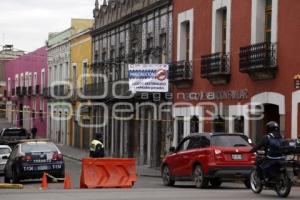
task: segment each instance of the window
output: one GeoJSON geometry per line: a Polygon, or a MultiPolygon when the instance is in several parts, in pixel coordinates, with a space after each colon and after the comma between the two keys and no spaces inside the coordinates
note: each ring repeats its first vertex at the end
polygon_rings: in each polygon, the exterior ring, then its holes
{"type": "Polygon", "coordinates": [[[72,72],[73,78],[73,88],[76,89],[76,87],[77,83],[76,85],[77,79],[77,71],[76,67],[77,69],[76,64],[73,64],[73,74],[72,72]]]}
{"type": "Polygon", "coordinates": [[[9,76],[8,81],[7,88],[8,92],[8,96],[12,95],[11,94],[11,79],[9,76]]]}
{"type": "Polygon", "coordinates": [[[265,42],[273,42],[273,43],[277,42],[277,38],[278,36],[277,32],[278,26],[278,14],[279,0],[252,0],[251,23],[251,44],[255,44],[265,42]]]}
{"type": "Polygon", "coordinates": [[[230,37],[231,17],[231,8],[232,0],[215,0],[213,1],[212,14],[212,53],[228,53],[230,50],[230,37]]]}
{"type": "Polygon", "coordinates": [[[87,64],[88,66],[87,62],[83,62],[83,83],[81,84],[83,84],[83,88],[86,88],[84,86],[87,85],[87,75],[88,77],[87,68],[87,64]]]}
{"type": "Polygon", "coordinates": [[[33,86],[36,87],[37,83],[37,72],[34,72],[33,86]]]}
{"type": "Polygon", "coordinates": [[[159,62],[162,63],[162,64],[167,63],[167,52],[166,54],[167,48],[167,40],[165,32],[164,34],[161,34],[159,40],[159,44],[161,49],[161,53],[159,62]]]}
{"type": "Polygon", "coordinates": [[[25,74],[21,73],[20,78],[20,87],[23,87],[24,85],[24,75],[25,74]]]}
{"type": "Polygon", "coordinates": [[[186,61],[189,61],[190,60],[189,55],[190,51],[189,53],[190,49],[190,24],[191,23],[187,22],[185,24],[185,42],[186,56],[185,54],[186,61]]]}
{"type": "Polygon", "coordinates": [[[148,37],[146,41],[146,49],[147,51],[146,58],[145,62],[148,63],[152,63],[151,56],[150,58],[151,52],[151,51],[153,47],[154,43],[153,45],[153,37],[148,37]]]}
{"type": "Polygon", "coordinates": [[[192,137],[188,146],[187,149],[205,148],[209,146],[210,146],[210,140],[207,138],[203,136],[199,137],[200,136],[194,136],[196,137],[192,137]]]}
{"type": "Polygon", "coordinates": [[[222,50],[221,50],[224,54],[226,51],[226,40],[227,24],[227,9],[225,8],[221,10],[222,16],[222,40],[221,38],[222,42],[222,50]]]}
{"type": "Polygon", "coordinates": [[[272,20],[272,0],[266,0],[265,11],[265,42],[271,42],[271,32],[272,28],[271,30],[272,20]]]}
{"type": "Polygon", "coordinates": [[[181,143],[180,144],[178,147],[177,151],[183,151],[187,150],[188,147],[190,142],[190,139],[187,139],[181,143]]]}
{"type": "MultiPolygon", "coordinates": [[[[52,81],[52,69],[53,68],[49,67],[49,75],[48,80],[49,78],[48,83],[49,83],[53,82],[52,81]]],[[[49,85],[50,85],[51,84],[49,84],[49,85]]]]}
{"type": "MultiPolygon", "coordinates": [[[[45,86],[45,69],[42,69],[41,72],[41,88],[44,88],[45,86]]],[[[42,91],[42,90],[41,89],[41,91],[42,91]]]]}
{"type": "Polygon", "coordinates": [[[27,76],[28,81],[27,79],[28,82],[27,85],[28,87],[32,86],[32,73],[28,72],[28,78],[27,76]]]}
{"type": "Polygon", "coordinates": [[[19,81],[19,77],[17,73],[15,76],[15,87],[19,87],[20,85],[19,81]]]}
{"type": "Polygon", "coordinates": [[[193,52],[193,45],[192,47],[193,41],[193,31],[194,15],[194,11],[195,10],[192,9],[185,11],[178,14],[178,21],[177,28],[178,32],[177,37],[177,61],[188,61],[192,60],[193,52]]]}

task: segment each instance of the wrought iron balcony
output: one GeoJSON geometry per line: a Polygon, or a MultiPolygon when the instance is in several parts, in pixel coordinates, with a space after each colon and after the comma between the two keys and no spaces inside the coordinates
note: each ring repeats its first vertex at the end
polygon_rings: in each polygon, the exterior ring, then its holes
{"type": "Polygon", "coordinates": [[[102,82],[90,84],[85,85],[84,87],[83,94],[86,96],[92,96],[99,100],[112,100],[116,98],[118,96],[125,96],[129,95],[129,87],[128,83],[124,83],[123,81],[127,81],[126,80],[122,80],[119,84],[118,81],[113,81],[106,83],[102,82]],[[98,96],[99,98],[96,97],[98,96]]]}
{"type": "Polygon", "coordinates": [[[225,84],[229,82],[230,80],[230,61],[229,54],[221,53],[223,52],[219,52],[214,54],[206,55],[201,57],[201,77],[203,78],[207,78],[212,84],[216,85],[225,84]]]}
{"type": "Polygon", "coordinates": [[[21,90],[21,95],[24,96],[27,94],[27,87],[23,86],[21,90]]]}
{"type": "Polygon", "coordinates": [[[28,86],[27,91],[27,96],[31,96],[32,94],[32,86],[28,86]]]}
{"type": "Polygon", "coordinates": [[[174,83],[176,83],[176,86],[182,87],[189,86],[192,84],[193,80],[193,69],[192,62],[190,61],[179,61],[175,63],[174,63],[170,66],[169,73],[169,80],[174,83]]]}
{"type": "Polygon", "coordinates": [[[45,87],[44,87],[42,91],[42,94],[44,98],[49,98],[50,97],[50,93],[49,90],[50,92],[49,88],[45,87]]]}
{"type": "Polygon", "coordinates": [[[18,96],[22,96],[21,87],[16,87],[16,95],[18,96]]]}
{"type": "Polygon", "coordinates": [[[34,94],[36,95],[40,94],[40,85],[36,85],[35,88],[34,94]]]}
{"type": "Polygon", "coordinates": [[[254,80],[270,79],[275,78],[277,70],[278,70],[277,61],[277,46],[275,43],[267,42],[263,42],[265,43],[260,43],[240,48],[240,72],[244,73],[248,73],[250,77],[254,80]]]}

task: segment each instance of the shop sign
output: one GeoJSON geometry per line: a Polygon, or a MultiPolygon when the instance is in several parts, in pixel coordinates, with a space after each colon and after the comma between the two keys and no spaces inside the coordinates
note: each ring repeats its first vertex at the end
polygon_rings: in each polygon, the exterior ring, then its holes
{"type": "Polygon", "coordinates": [[[215,91],[207,92],[199,91],[201,92],[183,93],[177,93],[177,97],[179,100],[194,101],[210,101],[229,100],[241,100],[248,99],[248,89],[243,89],[239,90],[233,90],[215,91]]]}
{"type": "Polygon", "coordinates": [[[134,93],[137,92],[168,92],[169,86],[168,74],[169,70],[169,66],[165,64],[134,64],[128,66],[129,89],[131,91],[134,93]]]}
{"type": "Polygon", "coordinates": [[[296,90],[299,90],[300,88],[300,74],[298,74],[294,76],[294,86],[296,90]]]}

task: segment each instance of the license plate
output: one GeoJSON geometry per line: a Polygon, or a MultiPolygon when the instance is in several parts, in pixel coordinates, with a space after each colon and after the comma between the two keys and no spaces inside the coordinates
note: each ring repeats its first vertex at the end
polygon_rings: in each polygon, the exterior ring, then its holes
{"type": "Polygon", "coordinates": [[[38,165],[37,170],[41,171],[46,170],[48,170],[48,166],[39,166],[38,165]]]}
{"type": "Polygon", "coordinates": [[[242,159],[242,155],[240,154],[232,154],[232,159],[235,160],[241,160],[242,159]]]}

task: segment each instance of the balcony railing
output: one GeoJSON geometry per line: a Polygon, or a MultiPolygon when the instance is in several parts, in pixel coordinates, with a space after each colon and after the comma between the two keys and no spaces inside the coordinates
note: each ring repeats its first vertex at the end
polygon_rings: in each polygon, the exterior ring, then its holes
{"type": "Polygon", "coordinates": [[[22,96],[21,87],[16,87],[16,95],[18,96],[22,96]]]}
{"type": "Polygon", "coordinates": [[[27,96],[31,96],[32,94],[32,86],[28,86],[27,92],[27,96]]]}
{"type": "Polygon", "coordinates": [[[229,54],[221,53],[223,52],[219,52],[214,54],[206,55],[201,57],[201,76],[202,78],[206,78],[213,84],[226,84],[230,79],[230,61],[229,54]]]}
{"type": "Polygon", "coordinates": [[[118,96],[125,96],[129,95],[129,87],[128,83],[124,82],[127,80],[122,80],[122,82],[115,81],[111,81],[107,83],[102,82],[90,84],[85,85],[84,87],[83,94],[86,96],[92,96],[97,98],[98,95],[99,99],[113,99],[118,96]]]}
{"type": "Polygon", "coordinates": [[[24,96],[27,94],[27,87],[23,86],[21,89],[21,95],[24,96]]]}
{"type": "Polygon", "coordinates": [[[40,93],[40,85],[36,85],[35,88],[35,92],[34,93],[35,95],[39,95],[40,93]]]}
{"type": "Polygon", "coordinates": [[[193,79],[193,69],[192,62],[188,61],[179,61],[177,62],[172,64],[169,71],[169,77],[170,81],[175,82],[188,81],[192,81],[193,79]]]}
{"type": "Polygon", "coordinates": [[[49,88],[45,87],[44,87],[42,91],[42,94],[44,98],[49,98],[50,97],[50,93],[49,90],[50,92],[49,88]]]}
{"type": "Polygon", "coordinates": [[[275,43],[267,42],[262,42],[264,43],[260,43],[240,48],[240,62],[239,60],[240,67],[240,71],[244,73],[249,73],[250,77],[254,79],[265,79],[274,78],[276,74],[277,68],[278,70],[277,61],[277,46],[275,43]]]}

